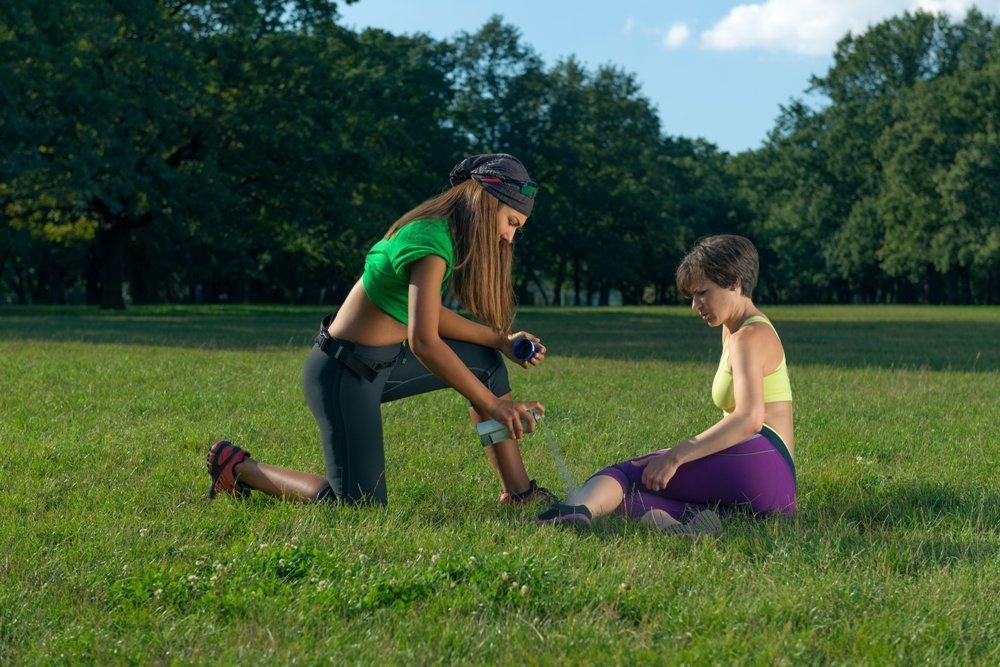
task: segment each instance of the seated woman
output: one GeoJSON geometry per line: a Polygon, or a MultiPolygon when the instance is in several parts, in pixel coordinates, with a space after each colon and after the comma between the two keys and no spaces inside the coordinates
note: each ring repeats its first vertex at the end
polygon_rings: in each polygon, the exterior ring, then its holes
{"type": "Polygon", "coordinates": [[[722,354],[712,387],[713,402],[724,411],[721,420],[706,430],[673,446],[598,471],[564,504],[558,504],[537,517],[540,523],[566,523],[589,527],[593,518],[617,510],[667,533],[691,535],[720,532],[721,524],[718,514],[741,510],[756,514],[793,514],[796,508],[792,396],[783,347],[774,327],[751,300],[758,275],[759,256],[751,241],[740,236],[722,235],[699,239],[677,269],[676,278],[679,289],[692,300],[692,306],[709,326],[722,326],[722,354]]]}

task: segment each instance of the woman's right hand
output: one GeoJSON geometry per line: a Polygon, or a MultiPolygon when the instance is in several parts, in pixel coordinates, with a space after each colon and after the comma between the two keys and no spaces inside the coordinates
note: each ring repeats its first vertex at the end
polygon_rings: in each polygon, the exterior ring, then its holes
{"type": "Polygon", "coordinates": [[[531,433],[536,429],[537,423],[535,418],[531,411],[533,410],[541,415],[545,413],[545,406],[536,401],[513,401],[505,399],[498,399],[488,411],[490,417],[505,425],[514,439],[519,439],[526,433],[531,433]],[[528,425],[525,430],[523,422],[528,425]]]}

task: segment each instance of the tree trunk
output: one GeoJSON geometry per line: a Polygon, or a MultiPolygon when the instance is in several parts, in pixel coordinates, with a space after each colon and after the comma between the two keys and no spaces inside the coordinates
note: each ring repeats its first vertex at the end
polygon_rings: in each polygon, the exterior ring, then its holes
{"type": "Polygon", "coordinates": [[[582,287],[581,282],[582,278],[581,273],[580,261],[578,257],[573,258],[573,273],[574,295],[574,306],[581,306],[581,291],[582,287]]]}
{"type": "Polygon", "coordinates": [[[85,304],[89,306],[95,306],[100,304],[100,259],[98,254],[97,241],[90,243],[86,251],[84,277],[85,287],[85,304]]]}
{"type": "Polygon", "coordinates": [[[531,281],[535,284],[543,298],[543,305],[547,306],[551,305],[552,301],[546,291],[544,284],[535,271],[529,271],[531,281]]]}
{"type": "Polygon", "coordinates": [[[63,289],[63,278],[64,270],[59,266],[57,262],[51,262],[47,268],[48,272],[47,278],[48,286],[48,302],[57,305],[63,305],[65,301],[63,289]]]}
{"type": "Polygon", "coordinates": [[[564,305],[562,301],[562,290],[565,279],[565,270],[566,266],[564,261],[559,261],[557,264],[556,272],[553,285],[554,296],[553,297],[553,301],[556,305],[560,306],[564,305]]]}
{"type": "Polygon", "coordinates": [[[125,310],[125,304],[123,293],[125,241],[127,232],[124,224],[118,223],[102,224],[97,236],[98,250],[98,255],[100,263],[100,278],[101,298],[100,305],[101,309],[125,310]]]}

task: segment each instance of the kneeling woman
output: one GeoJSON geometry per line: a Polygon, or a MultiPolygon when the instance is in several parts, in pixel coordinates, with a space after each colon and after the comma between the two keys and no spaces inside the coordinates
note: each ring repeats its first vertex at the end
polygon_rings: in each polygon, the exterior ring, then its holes
{"type": "Polygon", "coordinates": [[[751,300],[758,275],[758,253],[750,241],[740,236],[722,235],[700,239],[679,265],[676,276],[679,289],[692,300],[692,307],[709,326],[722,326],[722,355],[711,390],[714,403],[723,410],[723,418],[709,429],[675,445],[601,470],[564,504],[557,505],[539,516],[540,523],[572,523],[589,527],[591,518],[617,510],[666,532],[680,534],[715,533],[722,528],[714,507],[725,513],[737,509],[757,514],[793,514],[796,508],[792,396],[783,347],[774,327],[751,300]]]}
{"type": "Polygon", "coordinates": [[[325,318],[305,363],[303,384],[306,400],[319,426],[326,467],[326,476],[269,465],[251,458],[248,452],[225,440],[218,441],[209,449],[210,497],[221,491],[242,497],[253,490],[294,501],[320,501],[334,498],[349,503],[386,503],[387,491],[380,403],[451,386],[470,401],[470,416],[476,422],[492,418],[506,425],[513,438],[490,445],[486,450],[502,482],[501,502],[551,501],[548,493],[527,477],[516,439],[536,425],[531,410],[545,413],[540,403],[513,401],[502,353],[527,369],[544,360],[545,349],[532,334],[509,332],[514,318],[511,264],[514,235],[524,226],[532,208],[537,187],[519,160],[505,153],[474,156],[457,164],[450,174],[451,188],[417,206],[397,220],[368,254],[363,275],[334,316],[325,318]],[[484,325],[458,315],[442,305],[442,294],[450,284],[466,309],[484,325]],[[538,344],[535,356],[526,361],[515,358],[513,344],[524,337],[538,344]]]}

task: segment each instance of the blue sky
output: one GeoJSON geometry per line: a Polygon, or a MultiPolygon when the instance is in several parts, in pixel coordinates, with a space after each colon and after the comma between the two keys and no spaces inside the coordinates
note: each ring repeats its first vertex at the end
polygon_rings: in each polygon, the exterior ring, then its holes
{"type": "Polygon", "coordinates": [[[992,16],[1000,15],[1000,0],[807,0],[762,0],[739,2],[719,0],[621,0],[614,2],[587,0],[506,0],[500,3],[462,0],[361,0],[353,5],[340,5],[343,23],[356,29],[375,26],[397,34],[421,32],[442,39],[477,30],[495,13],[521,31],[523,42],[533,47],[549,65],[572,54],[592,69],[609,63],[635,75],[644,94],[659,111],[664,134],[705,138],[730,153],[759,147],[784,105],[794,97],[810,100],[805,94],[811,76],[827,73],[837,40],[850,31],[856,35],[880,20],[917,8],[949,14],[959,20],[973,4],[992,16]]]}

